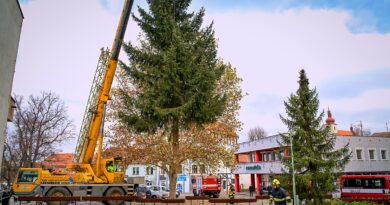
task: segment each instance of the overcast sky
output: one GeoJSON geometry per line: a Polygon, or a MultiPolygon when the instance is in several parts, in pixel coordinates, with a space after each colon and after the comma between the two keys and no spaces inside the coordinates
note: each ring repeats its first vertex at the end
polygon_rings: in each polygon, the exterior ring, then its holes
{"type": "MultiPolygon", "coordinates": [[[[247,140],[247,133],[250,128],[261,126],[271,135],[286,131],[286,126],[282,124],[278,114],[284,115],[283,101],[298,88],[298,73],[303,67],[306,71],[312,88],[316,87],[320,100],[320,109],[325,111],[330,107],[339,129],[348,130],[351,124],[363,123],[363,128],[367,128],[374,132],[386,131],[386,121],[390,125],[390,12],[390,1],[385,0],[329,1],[304,1],[292,0],[278,1],[268,0],[260,1],[238,0],[194,0],[189,10],[198,10],[202,5],[206,10],[205,23],[214,22],[218,46],[219,56],[237,68],[239,76],[243,79],[242,89],[248,94],[241,103],[240,120],[244,123],[243,130],[239,132],[241,142],[247,140]]],[[[20,0],[24,18],[13,86],[13,93],[26,96],[44,91],[51,91],[59,95],[66,103],[70,118],[74,120],[78,133],[101,47],[111,47],[123,0],[20,0]]],[[[140,30],[131,19],[126,32],[125,40],[135,43],[140,30]]],[[[63,151],[74,152],[75,140],[63,147],[63,151]]],[[[134,6],[147,7],[144,0],[135,0],[134,6]]],[[[125,60],[126,56],[121,54],[120,59],[125,60]]]]}

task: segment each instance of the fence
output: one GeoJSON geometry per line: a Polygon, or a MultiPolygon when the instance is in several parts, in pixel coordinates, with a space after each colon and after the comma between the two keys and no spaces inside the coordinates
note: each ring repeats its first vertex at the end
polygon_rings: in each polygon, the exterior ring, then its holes
{"type": "MultiPolygon", "coordinates": [[[[135,196],[103,196],[99,197],[95,196],[84,196],[62,197],[18,197],[18,202],[27,201],[43,202],[54,201],[65,201],[74,202],[76,203],[82,201],[102,201],[121,200],[126,201],[131,203],[136,202],[140,205],[179,205],[222,205],[220,204],[230,205],[235,204],[233,205],[245,204],[249,205],[253,204],[260,205],[268,205],[269,196],[265,195],[266,196],[257,196],[254,198],[236,198],[232,199],[224,198],[212,198],[201,196],[186,196],[185,199],[142,199],[135,196]]],[[[371,199],[353,198],[341,198],[340,200],[348,202],[354,202],[356,201],[361,202],[366,201],[385,204],[390,204],[390,199],[377,199],[369,198],[371,199]]],[[[330,199],[331,197],[328,196],[324,198],[330,199]]],[[[2,204],[8,204],[8,200],[5,201],[7,202],[2,204]]]]}

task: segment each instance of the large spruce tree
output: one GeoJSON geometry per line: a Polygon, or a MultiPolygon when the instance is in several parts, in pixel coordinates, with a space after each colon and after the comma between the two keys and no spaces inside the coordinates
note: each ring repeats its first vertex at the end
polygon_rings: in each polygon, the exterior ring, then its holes
{"type": "MultiPolygon", "coordinates": [[[[137,22],[142,30],[139,40],[139,46],[130,43],[124,44],[124,49],[129,58],[130,65],[120,64],[126,70],[132,84],[136,89],[137,93],[123,95],[128,111],[120,113],[121,122],[126,124],[129,128],[142,133],[159,133],[166,135],[168,142],[172,145],[170,149],[173,154],[179,150],[180,136],[180,130],[184,130],[195,125],[200,127],[206,123],[212,123],[223,114],[227,102],[225,94],[216,92],[218,81],[224,73],[226,64],[220,62],[217,57],[217,45],[212,24],[202,28],[203,17],[205,12],[203,8],[197,13],[187,11],[191,0],[164,0],[158,1],[148,0],[149,10],[147,11],[139,7],[138,9],[140,17],[133,15],[133,19],[137,22]]],[[[170,156],[166,156],[171,162],[168,171],[170,179],[170,191],[174,194],[177,173],[181,163],[170,156]]]]}
{"type": "MultiPolygon", "coordinates": [[[[301,199],[306,199],[308,203],[318,204],[322,202],[323,196],[335,189],[334,183],[338,176],[350,159],[350,154],[348,150],[348,145],[338,150],[334,149],[336,139],[336,135],[332,133],[329,126],[325,126],[323,121],[324,111],[318,114],[319,104],[318,95],[315,88],[310,90],[309,85],[309,81],[306,75],[305,70],[301,70],[299,74],[299,87],[295,94],[291,94],[289,98],[284,103],[287,117],[279,116],[288,129],[288,134],[282,134],[282,139],[281,144],[285,145],[290,144],[290,137],[292,138],[292,142],[295,171],[296,175],[297,193],[301,199]]],[[[284,158],[282,161],[283,165],[288,168],[290,173],[292,173],[291,158],[284,158]]]]}

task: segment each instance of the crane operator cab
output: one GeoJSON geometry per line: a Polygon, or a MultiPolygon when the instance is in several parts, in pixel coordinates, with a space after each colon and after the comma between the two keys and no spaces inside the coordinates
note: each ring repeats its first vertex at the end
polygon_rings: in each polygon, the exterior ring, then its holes
{"type": "Polygon", "coordinates": [[[120,157],[113,157],[115,158],[111,158],[103,159],[102,167],[103,165],[104,167],[103,171],[107,178],[110,183],[123,183],[124,181],[124,176],[122,158],[120,157]]]}

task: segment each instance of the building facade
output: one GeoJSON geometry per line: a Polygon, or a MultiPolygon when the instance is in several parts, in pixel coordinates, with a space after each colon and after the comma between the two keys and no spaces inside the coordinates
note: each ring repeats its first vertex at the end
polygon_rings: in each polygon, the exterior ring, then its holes
{"type": "MultiPolygon", "coordinates": [[[[239,151],[235,154],[238,162],[235,172],[235,186],[236,190],[246,189],[251,185],[256,187],[257,194],[260,194],[265,188],[271,184],[271,180],[273,176],[285,173],[286,169],[278,158],[278,156],[285,156],[289,155],[288,146],[281,148],[278,142],[282,140],[280,135],[274,135],[256,141],[240,143],[239,151]]],[[[329,110],[326,122],[326,126],[331,126],[331,130],[336,134],[336,138],[335,149],[338,149],[348,144],[352,158],[343,171],[344,174],[390,174],[389,152],[390,146],[390,138],[386,133],[378,134],[376,133],[370,136],[356,136],[352,129],[348,131],[342,130],[338,130],[329,110]]]]}
{"type": "MultiPolygon", "coordinates": [[[[11,93],[17,55],[23,19],[24,18],[19,4],[17,0],[2,0],[0,3],[0,68],[0,153],[3,153],[4,147],[5,133],[7,121],[12,120],[12,115],[10,112],[10,107],[12,114],[13,101],[11,97],[11,93]]],[[[2,164],[2,154],[0,160],[0,168],[2,164]]]]}
{"type": "MultiPolygon", "coordinates": [[[[127,167],[126,172],[126,177],[145,177],[145,184],[149,186],[154,185],[162,186],[168,188],[169,186],[169,177],[166,172],[159,167],[141,164],[132,164],[127,167]]],[[[191,193],[193,188],[192,179],[202,176],[206,176],[211,174],[209,169],[205,166],[201,164],[196,163],[191,160],[186,160],[182,165],[180,171],[177,176],[177,181],[176,188],[181,192],[187,193],[191,193]]],[[[221,181],[222,191],[227,191],[229,185],[234,184],[234,178],[232,173],[230,169],[225,167],[220,166],[216,171],[217,172],[212,174],[221,177],[221,181]]]]}

